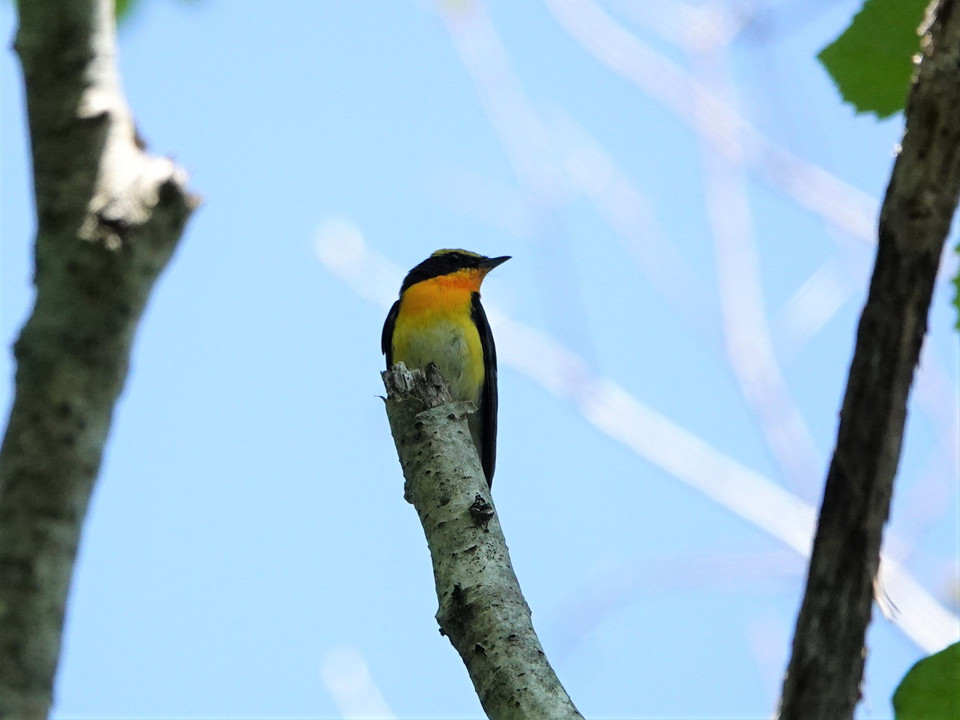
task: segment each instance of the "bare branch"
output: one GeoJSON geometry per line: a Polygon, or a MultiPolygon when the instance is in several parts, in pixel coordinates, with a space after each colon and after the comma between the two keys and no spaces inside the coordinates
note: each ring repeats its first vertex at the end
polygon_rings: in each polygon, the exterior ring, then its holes
{"type": "Polygon", "coordinates": [[[432,365],[426,371],[408,371],[400,364],[382,374],[388,394],[386,409],[404,473],[406,499],[414,505],[422,523],[432,558],[439,607],[437,618],[442,633],[448,637],[465,663],[486,715],[497,720],[535,718],[581,718],[547,660],[532,625],[530,610],[523,597],[465,418],[474,409],[470,403],[452,403],[444,380],[432,365]]]}
{"type": "Polygon", "coordinates": [[[168,261],[197,200],[186,191],[186,175],[169,160],[145,154],[120,89],[115,62],[114,9],[111,0],[34,0],[19,3],[20,22],[16,43],[24,74],[33,163],[37,221],[35,285],[38,291],[34,308],[14,347],[17,365],[15,398],[0,455],[0,717],[43,718],[49,713],[69,585],[88,501],[100,465],[113,408],[125,380],[133,336],[153,283],[168,261]]]}
{"type": "Polygon", "coordinates": [[[880,215],[878,252],[868,298],[862,314],[842,412],[836,448],[827,478],[804,600],[800,611],[780,709],[783,720],[818,717],[851,718],[860,695],[866,629],[870,619],[883,527],[888,517],[893,483],[899,459],[909,391],[921,348],[939,263],[960,192],[960,83],[960,13],[954,0],[941,0],[922,42],[923,57],[906,107],[906,130],[880,215]]]}

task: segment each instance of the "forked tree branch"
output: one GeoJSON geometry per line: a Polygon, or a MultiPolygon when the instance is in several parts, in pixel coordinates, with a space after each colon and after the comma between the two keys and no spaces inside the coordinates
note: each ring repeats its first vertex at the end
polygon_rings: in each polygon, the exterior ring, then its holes
{"type": "Polygon", "coordinates": [[[432,364],[425,373],[398,365],[382,374],[387,391],[386,409],[406,481],[405,498],[415,506],[424,529],[432,559],[439,606],[437,618],[442,633],[447,636],[465,663],[486,715],[497,720],[581,718],[550,665],[533,628],[530,609],[523,598],[466,419],[474,407],[466,403],[453,403],[445,382],[432,364]]]}
{"type": "Polygon", "coordinates": [[[803,603],[800,611],[780,707],[780,720],[806,720],[810,718],[851,719],[858,701],[865,658],[865,632],[870,619],[883,528],[889,513],[893,482],[899,460],[909,390],[920,352],[939,263],[960,192],[960,17],[957,0],[940,0],[922,39],[922,57],[907,103],[905,133],[880,214],[878,250],[869,295],[861,317],[833,458],[829,468],[803,603]]]}
{"type": "Polygon", "coordinates": [[[121,91],[116,62],[113,0],[20,0],[16,47],[23,69],[32,152],[37,223],[35,258],[36,304],[13,349],[17,363],[14,402],[0,453],[0,718],[45,718],[50,710],[65,613],[65,605],[87,505],[100,465],[115,402],[124,384],[135,330],[155,280],[167,263],[198,200],[186,190],[186,174],[171,161],[146,154],[121,91]]]}

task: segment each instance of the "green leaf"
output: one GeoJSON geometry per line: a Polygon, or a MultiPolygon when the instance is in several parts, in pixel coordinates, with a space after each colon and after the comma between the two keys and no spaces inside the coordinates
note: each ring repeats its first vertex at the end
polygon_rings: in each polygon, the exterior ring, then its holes
{"type": "Polygon", "coordinates": [[[896,720],[955,720],[960,717],[960,643],[956,643],[941,651],[920,660],[906,674],[893,696],[893,705],[896,720]]]}
{"type": "MultiPolygon", "coordinates": [[[[128,19],[132,14],[136,6],[139,6],[141,0],[115,0],[115,14],[118,21],[123,21],[128,19]]],[[[180,0],[183,2],[192,2],[195,0],[180,0]]]]}
{"type": "MultiPolygon", "coordinates": [[[[954,286],[954,295],[953,304],[957,313],[957,318],[955,328],[960,332],[960,267],[958,267],[957,275],[953,278],[952,283],[954,286]]],[[[960,241],[954,249],[954,252],[960,256],[960,241]]]]}
{"type": "Polygon", "coordinates": [[[844,100],[853,104],[858,112],[872,112],[882,119],[904,108],[913,68],[913,56],[919,52],[919,36],[917,30],[929,0],[866,0],[848,28],[832,43],[822,50],[817,56],[834,81],[844,100]]]}
{"type": "Polygon", "coordinates": [[[123,19],[130,11],[134,4],[134,0],[116,0],[115,13],[118,20],[123,19]]]}

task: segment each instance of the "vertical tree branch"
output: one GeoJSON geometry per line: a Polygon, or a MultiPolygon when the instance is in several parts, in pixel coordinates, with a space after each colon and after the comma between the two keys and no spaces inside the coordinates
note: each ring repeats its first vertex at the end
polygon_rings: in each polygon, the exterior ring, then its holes
{"type": "Polygon", "coordinates": [[[486,715],[497,720],[581,718],[550,665],[532,626],[530,609],[523,598],[466,420],[472,405],[452,402],[446,384],[434,366],[409,372],[400,364],[382,374],[388,394],[386,408],[405,478],[405,498],[415,506],[422,523],[432,558],[439,606],[437,618],[442,634],[447,636],[465,663],[486,715]]]}
{"type": "Polygon", "coordinates": [[[34,280],[37,292],[34,308],[13,349],[17,363],[15,397],[0,453],[0,718],[44,718],[49,713],[70,581],[87,505],[100,464],[114,406],[125,380],[134,332],[154,282],[169,260],[197,200],[186,191],[186,175],[169,160],[145,154],[122,94],[116,64],[113,0],[23,0],[18,3],[20,21],[15,44],[23,69],[32,152],[37,222],[34,280]]]}
{"type": "Polygon", "coordinates": [[[877,575],[883,527],[888,516],[894,478],[899,458],[909,390],[921,347],[938,266],[960,191],[960,17],[955,0],[941,0],[922,39],[923,54],[907,104],[905,133],[880,214],[878,251],[869,293],[862,315],[840,420],[837,443],[828,474],[803,603],[800,611],[780,707],[781,720],[853,717],[865,660],[864,643],[872,606],[874,579],[877,575]]]}

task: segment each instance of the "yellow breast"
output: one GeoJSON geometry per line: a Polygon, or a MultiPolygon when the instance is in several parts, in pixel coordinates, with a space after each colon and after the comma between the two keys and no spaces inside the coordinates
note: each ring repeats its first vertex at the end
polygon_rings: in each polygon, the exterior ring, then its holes
{"type": "Polygon", "coordinates": [[[392,336],[392,348],[393,362],[402,362],[409,367],[423,368],[430,362],[435,363],[450,386],[455,399],[478,403],[484,378],[483,353],[479,334],[471,317],[473,289],[460,283],[445,282],[446,278],[436,278],[412,286],[404,292],[392,336]]]}

